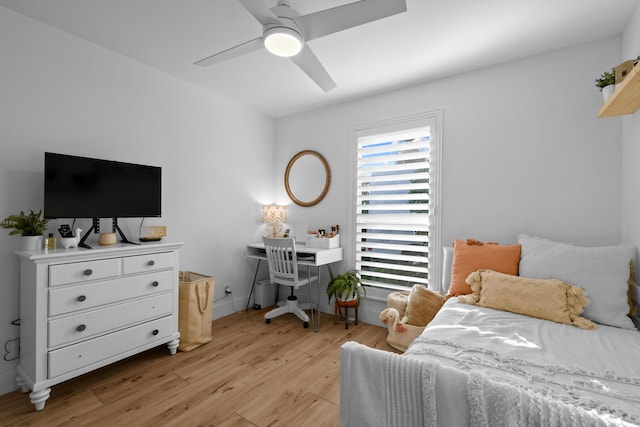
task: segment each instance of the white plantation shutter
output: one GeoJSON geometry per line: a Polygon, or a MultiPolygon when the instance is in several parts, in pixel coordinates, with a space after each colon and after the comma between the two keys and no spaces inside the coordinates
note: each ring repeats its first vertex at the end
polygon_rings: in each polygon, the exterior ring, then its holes
{"type": "Polygon", "coordinates": [[[432,129],[428,126],[380,135],[357,137],[357,153],[355,254],[356,267],[365,285],[387,288],[409,287],[417,283],[427,285],[429,280],[430,223],[432,216],[432,203],[430,199],[430,148],[432,129]]]}

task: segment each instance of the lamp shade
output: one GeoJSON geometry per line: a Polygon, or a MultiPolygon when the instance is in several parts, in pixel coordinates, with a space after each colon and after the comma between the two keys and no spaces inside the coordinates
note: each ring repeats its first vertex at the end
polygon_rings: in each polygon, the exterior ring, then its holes
{"type": "Polygon", "coordinates": [[[265,48],[271,53],[277,56],[286,57],[291,57],[297,55],[302,50],[303,44],[303,39],[301,34],[293,29],[286,26],[276,26],[266,30],[263,35],[265,48]]]}
{"type": "Polygon", "coordinates": [[[264,205],[263,208],[263,222],[269,224],[283,224],[286,220],[286,206],[274,205],[264,205]]]}

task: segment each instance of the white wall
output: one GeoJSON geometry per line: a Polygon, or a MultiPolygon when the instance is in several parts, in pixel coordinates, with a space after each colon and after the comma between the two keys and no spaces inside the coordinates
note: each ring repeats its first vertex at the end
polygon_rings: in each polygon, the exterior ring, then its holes
{"type": "MultiPolygon", "coordinates": [[[[636,248],[640,247],[640,170],[638,166],[640,162],[640,113],[625,116],[621,119],[623,131],[622,158],[623,158],[622,169],[622,233],[624,242],[633,244],[636,248]]],[[[632,17],[623,35],[622,46],[622,55],[616,59],[615,65],[628,59],[632,59],[640,56],[640,7],[632,17]]],[[[635,300],[640,302],[640,288],[636,286],[635,300]]],[[[639,269],[638,256],[634,263],[637,272],[639,269]]]]}
{"type": "MultiPolygon", "coordinates": [[[[292,204],[288,210],[289,221],[322,225],[338,224],[346,231],[351,225],[345,208],[348,204],[349,134],[354,126],[437,109],[443,109],[444,135],[442,141],[442,230],[443,244],[451,244],[455,238],[471,238],[514,244],[521,232],[579,244],[615,244],[621,241],[621,127],[619,121],[597,119],[597,113],[603,98],[594,85],[595,77],[620,58],[621,38],[614,37],[451,77],[443,80],[277,120],[277,146],[276,169],[281,174],[292,155],[303,149],[315,149],[328,158],[334,181],[325,200],[315,207],[303,208],[292,204]]],[[[364,320],[375,323],[382,304],[366,301],[361,308],[364,320]]],[[[347,242],[341,242],[346,252],[353,249],[347,242]]],[[[278,188],[281,198],[286,198],[285,190],[278,188]]],[[[343,271],[353,266],[344,265],[336,270],[343,271]]]]}
{"type": "MultiPolygon", "coordinates": [[[[274,197],[273,153],[275,128],[273,120],[226,99],[195,87],[129,59],[0,7],[0,145],[0,219],[21,210],[43,208],[43,152],[48,151],[161,166],[163,170],[163,217],[147,222],[168,225],[168,239],[185,243],[181,255],[181,269],[217,276],[216,298],[224,298],[223,284],[231,282],[237,310],[245,305],[253,266],[245,257],[245,243],[259,238],[259,207],[274,197]]],[[[19,239],[0,229],[0,346],[19,336],[19,330],[9,323],[18,318],[18,260],[12,252],[19,248],[19,239]]],[[[0,394],[15,388],[15,361],[0,360],[0,394]]],[[[214,318],[233,313],[231,298],[225,298],[214,305],[214,318]]],[[[139,221],[122,221],[129,238],[137,239],[139,221]]],[[[58,228],[52,222],[50,231],[58,228]]]]}

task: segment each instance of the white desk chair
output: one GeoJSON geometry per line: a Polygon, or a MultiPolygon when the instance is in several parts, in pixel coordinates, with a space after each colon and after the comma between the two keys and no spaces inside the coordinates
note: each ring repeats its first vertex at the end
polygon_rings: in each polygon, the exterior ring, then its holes
{"type": "Polygon", "coordinates": [[[271,310],[264,315],[266,323],[270,323],[271,319],[280,315],[288,313],[292,313],[299,317],[304,323],[306,329],[309,325],[309,316],[305,313],[303,309],[309,309],[311,314],[312,322],[315,330],[315,324],[313,311],[314,309],[311,303],[311,281],[318,281],[319,275],[311,273],[310,268],[308,266],[306,274],[299,274],[297,260],[297,255],[295,246],[295,242],[293,238],[275,238],[263,237],[268,264],[271,283],[278,285],[283,285],[291,287],[291,292],[286,301],[283,305],[271,310]],[[309,293],[309,303],[299,304],[297,298],[294,294],[294,290],[306,285],[308,285],[309,293]]]}

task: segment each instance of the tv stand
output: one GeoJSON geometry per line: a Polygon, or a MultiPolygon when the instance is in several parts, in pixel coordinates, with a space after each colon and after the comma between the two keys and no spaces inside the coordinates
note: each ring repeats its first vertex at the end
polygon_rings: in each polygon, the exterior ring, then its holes
{"type": "Polygon", "coordinates": [[[83,236],[80,241],[77,247],[81,247],[87,249],[93,249],[89,245],[85,243],[86,240],[92,232],[99,233],[100,229],[100,223],[99,218],[93,218],[92,221],[92,225],[83,236]]]}
{"type": "MultiPolygon", "coordinates": [[[[78,245],[80,247],[87,249],[92,249],[92,247],[85,243],[85,242],[92,232],[97,234],[100,233],[100,222],[99,218],[92,218],[92,225],[89,229],[83,236],[78,245]]],[[[128,239],[118,225],[118,218],[112,218],[112,233],[117,231],[121,238],[121,242],[124,243],[136,245],[139,245],[139,243],[131,241],[128,239]]]]}
{"type": "Polygon", "coordinates": [[[118,220],[117,218],[113,218],[112,223],[112,228],[113,232],[117,231],[121,238],[121,242],[124,243],[136,245],[138,245],[141,243],[134,242],[127,239],[127,238],[118,225],[118,220]]]}

